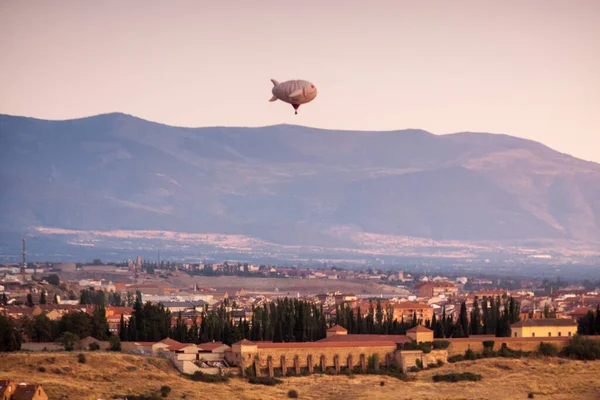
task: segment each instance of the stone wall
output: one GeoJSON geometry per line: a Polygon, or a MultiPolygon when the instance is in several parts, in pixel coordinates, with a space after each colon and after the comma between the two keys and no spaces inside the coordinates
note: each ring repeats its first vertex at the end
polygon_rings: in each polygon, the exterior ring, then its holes
{"type": "Polygon", "coordinates": [[[42,351],[64,351],[64,346],[61,344],[53,342],[26,342],[21,344],[21,350],[26,351],[33,351],[37,352],[42,351]]]}
{"type": "Polygon", "coordinates": [[[391,362],[394,358],[395,345],[382,346],[346,347],[326,347],[312,348],[308,347],[298,348],[259,348],[257,354],[250,360],[244,360],[241,366],[243,374],[246,367],[251,366],[258,370],[259,375],[274,375],[276,369],[278,373],[284,374],[291,370],[299,374],[302,370],[307,369],[311,374],[316,368],[319,370],[330,367],[339,371],[343,368],[348,367],[353,368],[357,366],[367,367],[368,357],[377,354],[382,366],[391,362]]]}
{"type": "Polygon", "coordinates": [[[446,350],[433,350],[429,353],[425,353],[420,350],[402,350],[400,351],[396,351],[395,358],[402,371],[406,373],[410,367],[417,367],[417,360],[420,361],[422,368],[427,369],[429,364],[437,364],[438,361],[447,362],[448,354],[446,350]]]}
{"type": "Polygon", "coordinates": [[[569,337],[556,337],[534,338],[495,337],[486,337],[485,339],[472,337],[468,338],[455,338],[443,339],[448,341],[451,343],[447,350],[448,352],[448,356],[452,356],[460,354],[464,354],[466,350],[470,349],[477,353],[483,352],[483,340],[494,340],[494,350],[499,350],[504,342],[511,350],[534,351],[538,350],[541,342],[554,344],[560,350],[567,346],[571,338],[569,337]]]}

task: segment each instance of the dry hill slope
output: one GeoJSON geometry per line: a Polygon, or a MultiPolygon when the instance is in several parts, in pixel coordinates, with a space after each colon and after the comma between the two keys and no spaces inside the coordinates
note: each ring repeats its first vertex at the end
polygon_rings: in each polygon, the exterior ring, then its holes
{"type": "Polygon", "coordinates": [[[290,389],[298,390],[300,399],[418,399],[526,399],[529,392],[533,392],[536,399],[600,399],[600,362],[587,362],[553,359],[489,359],[445,365],[441,368],[416,374],[417,380],[413,382],[403,382],[394,378],[356,375],[353,379],[343,376],[314,375],[309,377],[285,379],[283,384],[272,387],[252,385],[236,377],[227,384],[213,384],[194,382],[180,375],[167,360],[158,358],[106,353],[85,353],[88,361],[84,364],[77,363],[77,352],[71,353],[36,353],[0,354],[0,379],[12,378],[19,382],[23,381],[41,383],[52,399],[107,399],[119,394],[149,394],[158,391],[162,385],[168,385],[173,389],[168,398],[207,399],[207,394],[216,399],[284,399],[290,389]],[[475,383],[432,383],[431,376],[436,373],[461,372],[467,371],[479,373],[483,376],[482,381],[475,383]],[[46,372],[37,372],[39,366],[45,366],[46,372]]]}

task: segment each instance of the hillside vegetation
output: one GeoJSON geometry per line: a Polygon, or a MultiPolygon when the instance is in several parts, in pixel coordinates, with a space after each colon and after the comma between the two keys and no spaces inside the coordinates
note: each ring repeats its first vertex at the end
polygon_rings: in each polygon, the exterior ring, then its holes
{"type": "Polygon", "coordinates": [[[413,399],[417,398],[442,399],[526,399],[531,392],[536,399],[600,399],[600,362],[584,362],[552,358],[544,359],[488,359],[443,365],[443,367],[417,373],[415,381],[405,382],[391,377],[357,375],[353,377],[320,375],[295,378],[283,378],[284,383],[274,386],[253,385],[240,378],[233,378],[227,383],[211,383],[195,382],[179,374],[168,360],[160,358],[106,353],[86,353],[86,363],[78,363],[78,353],[22,353],[0,354],[0,379],[12,378],[19,382],[41,383],[51,399],[109,399],[116,395],[135,394],[156,394],[164,384],[170,387],[169,399],[206,399],[208,392],[213,399],[285,399],[290,390],[297,390],[300,399],[413,399]],[[434,383],[432,377],[437,374],[452,373],[472,372],[483,376],[479,382],[434,383]],[[40,367],[45,368],[45,372],[38,372],[40,367]]]}

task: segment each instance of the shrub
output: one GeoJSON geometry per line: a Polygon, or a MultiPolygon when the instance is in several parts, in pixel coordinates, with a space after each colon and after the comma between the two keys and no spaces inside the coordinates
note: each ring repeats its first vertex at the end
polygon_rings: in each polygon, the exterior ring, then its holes
{"type": "Polygon", "coordinates": [[[595,360],[600,359],[600,341],[583,338],[579,335],[575,335],[571,340],[569,344],[564,350],[564,354],[568,357],[575,358],[581,360],[595,360]]]}
{"type": "Polygon", "coordinates": [[[121,344],[120,339],[118,336],[114,335],[109,337],[110,351],[121,351],[121,344]]]}
{"type": "Polygon", "coordinates": [[[455,355],[447,358],[449,363],[453,363],[457,362],[462,361],[465,359],[464,355],[458,354],[459,355],[455,355]]]}
{"type": "Polygon", "coordinates": [[[295,390],[289,390],[288,393],[288,398],[298,398],[298,392],[295,390]]]}
{"type": "Polygon", "coordinates": [[[163,397],[168,397],[168,395],[171,391],[171,390],[170,386],[165,385],[163,386],[162,386],[160,390],[162,398],[163,397]]]}
{"type": "Polygon", "coordinates": [[[534,394],[533,392],[529,392],[528,394],[528,398],[530,398],[530,399],[534,398],[534,394]]]}
{"type": "Polygon", "coordinates": [[[406,342],[405,344],[404,342],[403,349],[406,350],[417,350],[417,343],[415,342],[406,342]]]}
{"type": "Polygon", "coordinates": [[[39,366],[37,370],[39,371],[37,372],[46,372],[46,368],[43,366],[39,366]]]}
{"type": "Polygon", "coordinates": [[[423,364],[421,360],[422,359],[416,359],[415,362],[416,367],[419,369],[423,369],[423,364]]]}
{"type": "Polygon", "coordinates": [[[96,351],[100,350],[100,345],[98,343],[94,342],[89,345],[89,350],[92,351],[96,351]]]}
{"type": "MultiPolygon", "coordinates": [[[[252,365],[245,368],[245,374],[250,377],[251,376],[255,376],[254,366],[252,365]]],[[[292,370],[289,370],[288,373],[293,372],[292,370]]]]}
{"type": "Polygon", "coordinates": [[[433,382],[448,382],[471,381],[480,381],[482,377],[480,374],[476,374],[469,372],[462,373],[452,373],[441,375],[433,375],[433,382]]]}
{"type": "Polygon", "coordinates": [[[78,362],[83,364],[86,363],[86,358],[84,354],[82,353],[81,352],[78,356],[78,362]]]}
{"type": "Polygon", "coordinates": [[[465,352],[464,359],[467,360],[474,360],[478,358],[474,351],[471,349],[467,349],[465,352]]]}
{"type": "Polygon", "coordinates": [[[368,357],[368,369],[374,369],[378,368],[380,363],[378,354],[374,354],[368,357]]]}
{"type": "Polygon", "coordinates": [[[205,374],[200,371],[197,371],[192,375],[189,377],[194,381],[199,381],[209,383],[217,383],[228,382],[230,377],[226,376],[208,374],[205,374]]]}
{"type": "Polygon", "coordinates": [[[547,343],[541,342],[539,346],[539,352],[541,355],[553,357],[557,355],[558,354],[558,350],[557,346],[551,343],[547,343]]]}
{"type": "Polygon", "coordinates": [[[487,349],[493,350],[493,346],[494,348],[495,341],[491,340],[486,340],[482,342],[483,344],[484,350],[487,349]]]}
{"type": "Polygon", "coordinates": [[[450,343],[450,341],[446,340],[434,340],[432,343],[433,349],[446,349],[449,347],[450,343]]]}
{"type": "Polygon", "coordinates": [[[440,359],[441,360],[437,360],[437,366],[440,367],[444,365],[444,362],[440,359]]]}
{"type": "Polygon", "coordinates": [[[425,353],[430,353],[432,349],[432,343],[430,342],[422,342],[418,344],[417,349],[421,350],[425,353]]]}
{"type": "Polygon", "coordinates": [[[64,347],[66,351],[71,351],[73,350],[76,343],[79,342],[79,337],[76,335],[70,332],[65,332],[60,336],[59,340],[64,347]]]}
{"type": "Polygon", "coordinates": [[[384,381],[380,381],[380,386],[383,386],[381,387],[385,386],[385,382],[384,381]]]}
{"type": "Polygon", "coordinates": [[[283,383],[283,381],[279,379],[271,377],[252,377],[249,379],[249,383],[254,384],[260,384],[268,386],[275,386],[275,385],[283,383]]]}

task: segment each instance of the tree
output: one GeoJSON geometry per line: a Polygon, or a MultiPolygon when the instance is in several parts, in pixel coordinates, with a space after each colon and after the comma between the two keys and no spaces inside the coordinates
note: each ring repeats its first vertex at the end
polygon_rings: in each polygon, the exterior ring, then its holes
{"type": "Polygon", "coordinates": [[[474,335],[478,335],[482,333],[481,330],[481,315],[477,296],[475,296],[471,313],[470,324],[470,334],[474,335]]]}
{"type": "Polygon", "coordinates": [[[59,304],[58,295],[56,294],[54,294],[54,298],[53,300],[54,304],[59,304]]]}
{"type": "Polygon", "coordinates": [[[2,299],[2,303],[3,305],[7,305],[8,303],[8,299],[5,292],[4,294],[3,292],[2,299]]]}
{"type": "Polygon", "coordinates": [[[75,344],[79,342],[79,337],[76,335],[70,332],[64,332],[59,339],[60,343],[62,343],[66,351],[72,351],[74,348],[75,344]]]}
{"type": "Polygon", "coordinates": [[[39,304],[44,305],[46,304],[46,296],[45,291],[46,290],[42,289],[40,297],[39,304]]]}
{"type": "Polygon", "coordinates": [[[27,300],[26,304],[28,307],[32,307],[34,306],[33,299],[31,293],[30,293],[28,294],[27,295],[27,300]]]}
{"type": "Polygon", "coordinates": [[[60,280],[58,275],[56,274],[52,274],[48,276],[43,278],[45,280],[50,284],[54,285],[55,286],[59,286],[60,284],[60,280]]]}
{"type": "Polygon", "coordinates": [[[466,304],[464,301],[461,305],[460,313],[458,322],[460,326],[462,334],[463,335],[459,337],[468,337],[469,335],[469,324],[467,311],[466,304]]]}
{"type": "Polygon", "coordinates": [[[17,351],[21,349],[22,337],[20,332],[15,326],[12,320],[4,315],[0,314],[0,352],[8,352],[17,351]]]}
{"type": "Polygon", "coordinates": [[[120,340],[118,336],[112,335],[114,336],[110,336],[109,339],[110,351],[121,351],[121,344],[120,340]]]}

